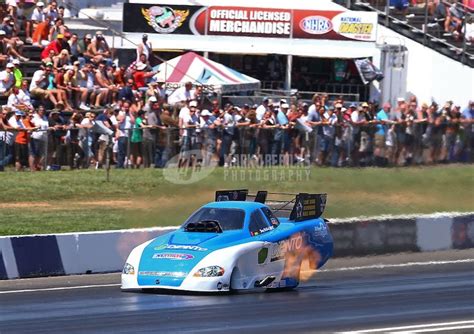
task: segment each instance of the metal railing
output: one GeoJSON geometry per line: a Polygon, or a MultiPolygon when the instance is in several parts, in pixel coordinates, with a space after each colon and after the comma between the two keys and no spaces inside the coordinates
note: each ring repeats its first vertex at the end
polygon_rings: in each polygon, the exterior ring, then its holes
{"type": "Polygon", "coordinates": [[[48,170],[87,168],[107,168],[112,165],[118,168],[164,168],[173,156],[184,162],[192,157],[203,166],[269,166],[273,165],[312,164],[335,166],[388,166],[422,164],[432,164],[440,162],[474,162],[474,140],[472,120],[445,121],[441,123],[423,120],[410,123],[405,121],[369,121],[362,125],[357,125],[342,120],[333,125],[325,124],[311,127],[297,121],[284,126],[268,125],[264,122],[243,126],[223,127],[195,127],[181,128],[156,126],[143,129],[124,129],[114,135],[106,135],[91,129],[67,127],[60,129],[35,130],[47,134],[40,139],[30,139],[26,145],[15,143],[14,135],[18,130],[0,131],[0,169],[16,165],[17,169],[48,170]]]}
{"type": "MultiPolygon", "coordinates": [[[[390,0],[377,0],[353,1],[349,0],[346,7],[356,6],[356,8],[364,8],[376,11],[380,16],[385,26],[389,26],[401,33],[405,35],[409,34],[409,37],[418,40],[423,44],[431,47],[439,51],[440,46],[444,47],[452,53],[452,57],[457,59],[463,63],[471,64],[474,59],[474,49],[471,41],[467,41],[465,37],[467,21],[471,22],[473,17],[474,9],[463,5],[462,3],[458,3],[459,9],[463,12],[462,27],[451,34],[444,31],[444,24],[447,17],[438,17],[434,14],[435,6],[427,0],[413,7],[401,8],[396,8],[390,5],[390,0]],[[451,41],[448,39],[453,36],[451,41]]],[[[449,6],[456,2],[453,0],[439,2],[446,6],[446,10],[449,11],[449,6]]]]}

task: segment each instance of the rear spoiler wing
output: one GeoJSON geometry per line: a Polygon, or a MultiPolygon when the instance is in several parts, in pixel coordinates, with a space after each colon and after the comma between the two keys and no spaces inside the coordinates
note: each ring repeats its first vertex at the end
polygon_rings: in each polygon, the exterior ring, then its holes
{"type": "Polygon", "coordinates": [[[327,194],[317,194],[301,193],[297,194],[285,193],[270,193],[266,191],[259,191],[255,194],[249,194],[248,189],[241,189],[237,190],[224,190],[216,191],[215,197],[215,201],[246,201],[252,198],[254,202],[265,204],[271,208],[274,213],[279,212],[286,213],[290,220],[293,220],[297,222],[306,220],[319,218],[323,213],[325,209],[327,200],[327,194]],[[270,199],[267,201],[267,195],[273,195],[277,197],[287,197],[291,196],[291,199],[270,199]]]}

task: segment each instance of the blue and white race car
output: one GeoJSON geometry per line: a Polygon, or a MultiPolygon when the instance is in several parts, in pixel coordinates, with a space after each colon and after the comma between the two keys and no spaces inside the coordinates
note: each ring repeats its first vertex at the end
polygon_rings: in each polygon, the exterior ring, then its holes
{"type": "Polygon", "coordinates": [[[297,287],[300,281],[300,273],[303,261],[312,269],[320,268],[331,257],[333,249],[333,241],[326,221],[320,217],[326,205],[326,195],[300,193],[288,201],[269,201],[265,204],[268,193],[260,190],[256,195],[249,195],[247,190],[216,191],[216,201],[205,205],[192,214],[178,230],[158,237],[136,247],[129,256],[124,266],[121,279],[123,290],[156,289],[170,289],[200,292],[215,292],[257,289],[289,289],[297,287]],[[290,213],[288,218],[276,217],[274,213],[285,213],[290,213]],[[249,197],[254,197],[254,201],[249,201],[249,197]]]}

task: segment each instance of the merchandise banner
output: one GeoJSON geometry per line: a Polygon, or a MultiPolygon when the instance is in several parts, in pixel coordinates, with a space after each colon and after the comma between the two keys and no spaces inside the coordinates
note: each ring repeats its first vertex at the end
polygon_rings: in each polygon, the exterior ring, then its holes
{"type": "Polygon", "coordinates": [[[214,35],[238,37],[262,37],[285,38],[314,39],[376,41],[377,14],[369,12],[349,11],[331,11],[246,7],[222,6],[209,6],[211,7],[160,4],[151,5],[147,4],[136,4],[124,3],[123,31],[133,33],[147,33],[197,35],[214,35]]]}

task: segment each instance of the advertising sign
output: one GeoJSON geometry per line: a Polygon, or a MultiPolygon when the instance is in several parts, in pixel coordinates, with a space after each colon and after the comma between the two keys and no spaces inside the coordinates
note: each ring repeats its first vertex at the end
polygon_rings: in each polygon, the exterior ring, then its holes
{"type": "Polygon", "coordinates": [[[332,20],[333,28],[336,33],[347,38],[356,40],[365,41],[376,41],[376,34],[377,18],[372,15],[373,13],[366,12],[352,11],[348,11],[337,14],[332,20]]]}
{"type": "Polygon", "coordinates": [[[214,6],[207,9],[207,35],[251,36],[256,37],[282,37],[289,38],[291,35],[291,29],[292,15],[291,10],[283,9],[250,8],[236,7],[218,7],[214,6]]]}
{"type": "Polygon", "coordinates": [[[205,10],[207,7],[178,5],[168,5],[164,4],[156,5],[146,5],[125,3],[123,13],[123,31],[133,33],[147,33],[170,34],[193,34],[190,28],[189,21],[193,15],[197,13],[200,9],[205,10]]]}
{"type": "Polygon", "coordinates": [[[349,11],[308,10],[248,7],[222,6],[193,6],[158,4],[154,5],[124,3],[123,32],[137,32],[167,34],[217,35],[224,36],[259,37],[288,38],[317,39],[375,41],[376,37],[377,13],[349,11]]]}

